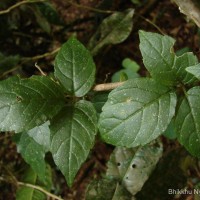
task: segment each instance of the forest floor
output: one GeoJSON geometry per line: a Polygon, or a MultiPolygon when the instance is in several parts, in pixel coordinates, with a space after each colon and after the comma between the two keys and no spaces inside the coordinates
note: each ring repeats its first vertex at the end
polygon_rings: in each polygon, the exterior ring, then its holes
{"type": "MultiPolygon", "coordinates": [[[[188,22],[185,16],[181,14],[177,6],[169,0],[157,1],[159,0],[150,0],[140,6],[136,6],[129,0],[113,0],[110,7],[100,8],[115,11],[119,11],[135,7],[135,15],[133,29],[127,40],[120,44],[106,47],[103,51],[94,58],[98,69],[96,83],[103,83],[111,81],[111,76],[121,68],[121,63],[124,58],[130,58],[135,61],[141,66],[140,75],[145,77],[146,71],[143,65],[139,45],[138,30],[143,30],[167,34],[176,39],[175,50],[182,49],[186,47],[190,49],[200,60],[200,38],[199,29],[192,22],[188,22]]],[[[27,57],[31,57],[42,54],[46,52],[50,52],[60,46],[72,33],[76,32],[78,39],[86,44],[97,28],[100,22],[107,14],[92,10],[91,8],[99,8],[102,4],[103,0],[81,0],[76,2],[83,7],[79,7],[75,4],[71,4],[66,1],[58,0],[52,0],[53,3],[67,25],[62,31],[56,26],[52,26],[53,34],[49,36],[33,27],[34,36],[24,41],[22,35],[28,36],[30,34],[29,25],[23,27],[23,32],[16,34],[11,38],[0,42],[1,45],[0,50],[6,49],[7,53],[11,54],[18,53],[27,57]]],[[[53,177],[55,185],[52,192],[56,192],[62,196],[65,200],[80,200],[84,199],[84,195],[87,187],[91,180],[102,177],[106,170],[106,163],[114,148],[113,146],[105,144],[98,138],[93,148],[89,157],[79,170],[72,188],[67,187],[66,182],[61,173],[56,171],[53,177]]],[[[17,152],[16,145],[12,142],[11,133],[6,133],[0,135],[0,174],[14,174],[17,178],[23,167],[24,162],[21,157],[17,152]]],[[[164,172],[169,175],[163,177],[163,183],[158,182],[157,184],[163,184],[172,181],[175,175],[179,176],[174,182],[178,184],[182,181],[185,188],[194,188],[193,179],[200,179],[200,172],[197,166],[186,171],[184,175],[180,174],[174,169],[164,172]]],[[[188,160],[184,162],[193,162],[187,153],[175,142],[163,138],[164,146],[164,156],[168,159],[161,161],[169,167],[175,167],[178,161],[173,156],[178,152],[182,155],[188,157],[188,160]]],[[[15,185],[5,182],[0,182],[0,200],[11,200],[15,199],[16,189],[15,185]]],[[[34,74],[39,74],[38,70],[34,67],[35,59],[29,62],[21,68],[6,75],[4,78],[17,73],[23,74],[23,76],[30,76],[34,74]]],[[[37,61],[44,72],[50,73],[53,68],[54,56],[48,56],[37,61]]],[[[174,199],[187,200],[194,199],[194,195],[181,195],[174,197],[174,199]]],[[[159,196],[152,198],[151,195],[147,199],[152,200],[172,199],[171,195],[164,197],[159,196]]],[[[142,193],[138,199],[144,200],[142,193]]],[[[189,166],[187,163],[183,166],[189,166]]],[[[150,192],[154,195],[156,192],[150,192]]],[[[148,186],[146,191],[149,191],[148,186]]]]}

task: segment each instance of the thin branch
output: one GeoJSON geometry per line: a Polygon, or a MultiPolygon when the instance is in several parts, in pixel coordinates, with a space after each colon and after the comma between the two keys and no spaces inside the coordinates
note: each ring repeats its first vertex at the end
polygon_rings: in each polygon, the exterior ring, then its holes
{"type": "Polygon", "coordinates": [[[106,14],[114,13],[114,11],[107,10],[103,10],[95,8],[94,8],[87,6],[75,3],[73,1],[69,0],[68,0],[68,4],[69,2],[70,4],[79,8],[86,9],[94,12],[103,13],[108,13],[106,14]]]}
{"type": "MultiPolygon", "coordinates": [[[[53,198],[54,199],[61,200],[65,200],[47,191],[41,187],[36,185],[31,184],[18,181],[17,180],[17,184],[23,186],[29,187],[30,188],[35,189],[39,191],[44,193],[45,194],[49,197],[53,198]]],[[[12,183],[12,182],[2,177],[0,177],[0,181],[8,182],[12,183]]]]}
{"type": "Polygon", "coordinates": [[[33,61],[44,58],[50,56],[51,56],[57,53],[60,49],[60,47],[56,49],[51,52],[45,53],[41,55],[37,55],[33,57],[26,57],[22,58],[22,62],[24,63],[29,61],[33,61]]]}
{"type": "Polygon", "coordinates": [[[27,183],[22,182],[18,182],[18,185],[24,186],[35,189],[42,192],[47,195],[47,196],[52,198],[54,199],[61,200],[65,200],[61,198],[45,190],[41,187],[36,185],[34,185],[27,183]]]}
{"type": "Polygon", "coordinates": [[[138,15],[137,16],[143,19],[150,24],[156,28],[160,33],[164,35],[165,34],[155,23],[150,20],[146,18],[141,15],[137,14],[134,15],[138,15]]]}
{"type": "Polygon", "coordinates": [[[93,91],[106,91],[114,89],[122,85],[123,85],[124,82],[116,82],[114,83],[110,83],[100,84],[96,85],[93,89],[93,91]]]}
{"type": "Polygon", "coordinates": [[[26,57],[22,58],[22,60],[20,64],[18,65],[17,65],[9,70],[4,72],[1,76],[0,74],[0,78],[1,78],[14,71],[21,67],[21,64],[23,64],[30,61],[35,61],[39,59],[46,58],[44,57],[52,56],[58,52],[60,48],[60,47],[56,49],[51,52],[46,53],[39,55],[37,55],[33,57],[26,57]]]}
{"type": "Polygon", "coordinates": [[[36,63],[35,62],[35,67],[38,69],[42,76],[46,76],[45,72],[43,72],[39,65],[36,63]]]}
{"type": "Polygon", "coordinates": [[[2,10],[0,11],[0,15],[2,15],[8,13],[14,9],[22,5],[27,4],[34,3],[43,2],[47,0],[35,0],[29,1],[25,0],[20,2],[19,2],[15,4],[4,10],[2,10]]]}

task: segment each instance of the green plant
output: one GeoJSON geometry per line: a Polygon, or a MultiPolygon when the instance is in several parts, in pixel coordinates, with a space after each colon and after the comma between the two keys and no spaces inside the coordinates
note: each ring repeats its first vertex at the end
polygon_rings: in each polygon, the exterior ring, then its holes
{"type": "MultiPolygon", "coordinates": [[[[198,86],[200,78],[200,67],[196,56],[192,53],[185,53],[178,57],[173,50],[175,40],[170,37],[144,31],[140,31],[140,48],[145,66],[151,76],[146,78],[134,78],[120,84],[123,84],[110,92],[107,100],[107,94],[103,94],[103,102],[98,109],[98,113],[102,109],[98,119],[94,105],[98,102],[99,98],[93,98],[91,93],[95,80],[95,64],[91,54],[76,38],[72,37],[62,46],[55,59],[55,77],[41,76],[34,76],[24,79],[16,76],[0,82],[0,131],[12,131],[16,133],[14,139],[17,144],[18,150],[33,170],[27,170],[33,184],[40,180],[49,190],[49,185],[44,181],[48,172],[44,157],[47,152],[51,152],[55,163],[65,177],[68,185],[72,186],[76,173],[87,158],[89,153],[95,142],[95,137],[98,130],[102,139],[107,143],[118,147],[115,151],[126,152],[130,157],[122,159],[126,170],[120,171],[119,175],[114,174],[113,168],[118,169],[117,165],[108,164],[113,169],[106,174],[122,181],[131,195],[135,195],[141,188],[153,169],[161,156],[162,150],[161,146],[152,145],[153,141],[166,131],[169,126],[175,131],[178,141],[193,155],[199,158],[200,154],[199,144],[200,140],[200,87],[198,86]],[[139,188],[133,189],[126,182],[126,175],[130,173],[129,166],[136,166],[132,163],[138,158],[140,154],[147,160],[152,158],[152,163],[146,163],[147,167],[139,188]],[[125,148],[132,148],[131,151],[125,148]]],[[[93,55],[102,47],[108,44],[107,37],[100,34],[98,29],[97,34],[101,36],[99,41],[95,41],[95,36],[90,42],[88,46],[93,55]]],[[[125,14],[117,13],[120,17],[124,17],[129,22],[133,14],[133,10],[127,10],[125,14]]],[[[112,41],[113,44],[123,41],[131,31],[130,27],[119,41],[112,41]]],[[[119,188],[120,194],[124,193],[124,189],[119,188]]],[[[115,162],[112,155],[110,163],[115,162]]],[[[102,26],[110,23],[104,21],[102,26]]],[[[116,14],[113,19],[117,19],[116,14]]]]}
{"type": "Polygon", "coordinates": [[[173,51],[174,40],[170,37],[148,32],[140,31],[140,49],[143,57],[143,61],[152,78],[141,78],[128,81],[120,87],[117,88],[110,93],[107,101],[103,108],[102,114],[100,115],[99,126],[102,138],[107,142],[117,146],[121,146],[132,147],[146,144],[161,135],[167,128],[173,117],[175,118],[175,127],[177,136],[180,143],[193,155],[198,157],[200,156],[198,147],[199,133],[199,116],[198,103],[199,97],[198,74],[193,71],[199,71],[199,64],[195,55],[191,53],[186,53],[178,57],[173,51]],[[133,131],[132,127],[137,127],[133,131]]]}
{"type": "Polygon", "coordinates": [[[113,74],[112,78],[112,82],[127,81],[125,80],[132,79],[140,76],[139,75],[138,73],[137,73],[140,68],[140,66],[134,61],[128,58],[126,58],[122,61],[122,65],[124,69],[120,70],[113,74]]]}

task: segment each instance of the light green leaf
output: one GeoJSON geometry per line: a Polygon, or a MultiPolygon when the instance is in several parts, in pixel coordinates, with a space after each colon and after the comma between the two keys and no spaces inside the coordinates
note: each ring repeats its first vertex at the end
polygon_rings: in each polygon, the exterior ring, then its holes
{"type": "Polygon", "coordinates": [[[134,147],[139,145],[143,145],[148,143],[156,138],[165,131],[173,116],[175,111],[176,101],[176,96],[174,92],[171,92],[171,89],[162,85],[158,83],[152,79],[146,78],[137,78],[139,79],[130,80],[126,82],[121,86],[113,90],[109,95],[108,100],[102,109],[103,111],[100,116],[99,124],[99,128],[101,135],[105,142],[118,146],[134,147]]]}
{"type": "Polygon", "coordinates": [[[133,195],[134,195],[141,190],[144,184],[149,177],[156,165],[162,155],[163,148],[161,142],[153,142],[153,143],[143,146],[144,147],[134,148],[129,149],[122,147],[116,147],[114,151],[111,156],[110,160],[108,163],[107,177],[108,176],[118,180],[122,182],[123,186],[133,195]]]}
{"type": "Polygon", "coordinates": [[[120,82],[125,81],[129,79],[139,78],[137,77],[141,76],[136,72],[140,69],[140,66],[134,61],[128,58],[127,58],[123,60],[122,65],[125,69],[120,70],[113,74],[112,78],[112,82],[120,82]]]}
{"type": "Polygon", "coordinates": [[[185,68],[187,69],[185,70],[194,76],[199,80],[200,80],[200,64],[197,64],[197,65],[185,68]]]}
{"type": "Polygon", "coordinates": [[[86,200],[131,200],[129,199],[134,200],[131,198],[131,194],[116,181],[114,180],[104,178],[104,179],[99,180],[97,181],[95,180],[90,183],[87,189],[86,196],[86,200]]]}
{"type": "Polygon", "coordinates": [[[35,140],[35,142],[44,147],[46,153],[50,148],[50,130],[49,128],[50,122],[48,121],[46,122],[40,126],[36,126],[36,127],[32,129],[27,132],[28,135],[35,140]]]}
{"type": "Polygon", "coordinates": [[[93,55],[96,55],[103,46],[110,44],[117,44],[123,42],[129,35],[132,29],[133,25],[132,16],[133,18],[134,10],[132,9],[127,9],[126,11],[122,12],[116,12],[105,19],[103,21],[99,27],[96,32],[90,40],[88,46],[89,49],[93,55]]]}
{"type": "Polygon", "coordinates": [[[199,122],[200,116],[200,103],[199,105],[200,99],[200,87],[198,86],[190,89],[182,101],[177,113],[175,121],[176,131],[178,138],[179,141],[191,154],[200,158],[200,120],[199,122]]]}
{"type": "Polygon", "coordinates": [[[93,85],[95,77],[95,65],[89,51],[75,38],[71,37],[61,48],[55,60],[55,75],[62,84],[66,90],[68,92],[78,97],[84,96],[91,88],[93,85]]]}
{"type": "Polygon", "coordinates": [[[13,77],[6,80],[0,82],[0,131],[13,131],[18,132],[27,131],[31,129],[36,126],[40,125],[57,114],[64,104],[64,95],[59,85],[47,77],[43,76],[34,76],[28,79],[21,79],[18,77],[13,77]]]}
{"type": "Polygon", "coordinates": [[[46,164],[44,159],[45,155],[45,148],[39,144],[31,137],[25,132],[24,131],[21,135],[20,139],[17,143],[17,150],[22,156],[26,162],[27,163],[28,163],[41,179],[44,179],[45,177],[45,172],[46,164]]]}
{"type": "MultiPolygon", "coordinates": [[[[26,170],[21,181],[22,181],[25,183],[29,183],[34,185],[38,185],[48,191],[50,191],[50,190],[52,186],[52,181],[51,168],[48,166],[47,165],[45,180],[41,180],[34,171],[30,168],[26,169],[26,170]]],[[[46,195],[39,191],[32,188],[31,187],[21,186],[17,191],[16,196],[16,200],[44,200],[46,199],[46,195]]]]}
{"type": "Polygon", "coordinates": [[[134,61],[129,58],[126,58],[122,61],[122,65],[124,68],[132,70],[133,72],[137,72],[140,68],[140,66],[134,61]]]}
{"type": "Polygon", "coordinates": [[[179,81],[185,84],[188,84],[195,81],[194,77],[185,70],[187,67],[195,65],[199,62],[196,57],[193,53],[186,53],[178,57],[174,54],[173,47],[175,40],[167,35],[163,36],[159,34],[149,32],[141,31],[139,32],[140,40],[140,48],[142,55],[144,64],[147,69],[155,80],[167,85],[177,85],[179,81]]]}
{"type": "Polygon", "coordinates": [[[86,159],[94,143],[96,131],[97,131],[97,125],[96,127],[97,121],[96,112],[94,108],[90,102],[84,101],[79,101],[74,106],[68,106],[62,109],[62,110],[51,122],[50,130],[52,135],[51,150],[55,163],[61,171],[65,177],[69,186],[72,186],[73,181],[75,176],[81,165],[86,159]]]}

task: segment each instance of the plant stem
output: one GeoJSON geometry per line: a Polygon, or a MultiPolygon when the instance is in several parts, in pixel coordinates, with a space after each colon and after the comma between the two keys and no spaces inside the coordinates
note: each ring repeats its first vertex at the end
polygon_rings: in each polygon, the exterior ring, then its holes
{"type": "Polygon", "coordinates": [[[43,58],[50,56],[52,56],[58,52],[60,48],[59,46],[57,49],[56,49],[51,52],[46,53],[39,55],[37,55],[33,57],[26,57],[22,58],[22,60],[20,64],[18,65],[17,65],[9,70],[4,72],[1,76],[0,74],[0,78],[1,78],[10,73],[16,70],[22,66],[20,65],[30,61],[33,61],[43,58]]]}
{"type": "Polygon", "coordinates": [[[68,0],[68,4],[69,2],[70,4],[79,8],[86,9],[94,12],[103,13],[108,13],[106,14],[114,13],[114,11],[107,10],[103,10],[95,8],[94,8],[87,6],[78,4],[73,2],[74,1],[68,0]]]}
{"type": "Polygon", "coordinates": [[[41,187],[40,186],[34,185],[27,183],[22,182],[18,182],[17,181],[18,185],[24,186],[38,190],[42,192],[48,196],[54,199],[61,200],[65,200],[61,198],[45,190],[41,187]]]}
{"type": "Polygon", "coordinates": [[[58,48],[52,51],[53,52],[48,52],[41,55],[37,55],[33,57],[26,57],[22,58],[22,63],[26,63],[25,62],[37,60],[43,58],[54,55],[55,54],[59,51],[60,47],[58,47],[58,48]]]}
{"type": "MultiPolygon", "coordinates": [[[[61,200],[65,200],[47,191],[41,187],[36,185],[31,184],[18,181],[17,180],[17,184],[23,186],[24,186],[35,189],[39,191],[44,193],[45,194],[49,197],[53,198],[54,199],[61,200]]],[[[6,179],[2,177],[0,177],[0,181],[8,182],[8,180],[4,180],[6,179]]]]}
{"type": "Polygon", "coordinates": [[[109,83],[99,84],[95,86],[94,85],[93,91],[106,91],[114,89],[122,85],[124,82],[117,82],[113,83],[109,83]]]}
{"type": "Polygon", "coordinates": [[[165,33],[154,23],[150,20],[146,18],[141,15],[137,14],[134,15],[138,15],[137,16],[143,19],[150,24],[156,28],[161,34],[165,35],[165,33]]]}
{"type": "Polygon", "coordinates": [[[43,2],[47,0],[35,0],[29,1],[25,0],[20,2],[19,2],[15,4],[4,10],[2,10],[0,11],[0,15],[2,15],[8,13],[12,10],[22,5],[27,4],[34,3],[43,2]]]}

